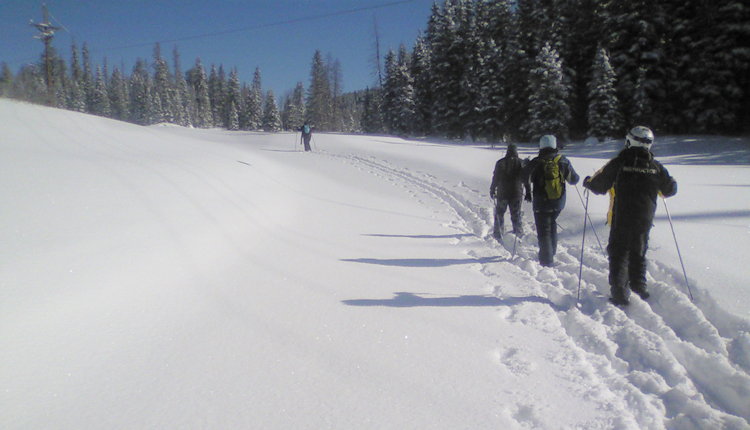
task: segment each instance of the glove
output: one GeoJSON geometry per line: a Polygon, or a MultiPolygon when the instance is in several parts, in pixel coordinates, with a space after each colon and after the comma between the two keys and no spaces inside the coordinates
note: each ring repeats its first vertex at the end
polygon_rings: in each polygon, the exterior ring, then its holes
{"type": "Polygon", "coordinates": [[[528,202],[532,202],[532,194],[529,192],[527,192],[525,196],[525,201],[528,202]]]}
{"type": "Polygon", "coordinates": [[[496,197],[494,190],[490,192],[490,196],[492,200],[493,198],[493,201],[496,197]]]}
{"type": "Polygon", "coordinates": [[[588,176],[584,178],[583,185],[584,187],[589,188],[589,184],[591,180],[591,178],[592,177],[588,176]]]}

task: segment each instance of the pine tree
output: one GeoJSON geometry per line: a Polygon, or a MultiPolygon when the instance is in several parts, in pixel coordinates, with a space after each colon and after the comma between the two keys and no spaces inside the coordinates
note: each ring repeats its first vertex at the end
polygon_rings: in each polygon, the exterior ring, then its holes
{"type": "Polygon", "coordinates": [[[411,63],[411,73],[414,83],[414,123],[413,132],[420,135],[428,135],[432,134],[432,126],[433,96],[430,62],[431,55],[429,47],[420,34],[416,41],[412,52],[411,63]]]}
{"type": "Polygon", "coordinates": [[[97,69],[95,81],[94,92],[92,95],[92,112],[93,114],[105,117],[111,117],[109,97],[103,75],[101,68],[97,66],[97,69]]]}
{"type": "Polygon", "coordinates": [[[392,48],[385,57],[385,70],[386,74],[383,91],[383,115],[389,132],[404,136],[411,134],[414,114],[413,84],[408,66],[409,62],[405,47],[401,44],[397,58],[392,48]]]}
{"type": "Polygon", "coordinates": [[[262,103],[263,103],[261,75],[259,68],[256,69],[254,73],[253,84],[245,94],[244,107],[245,105],[244,120],[245,123],[243,129],[255,131],[262,129],[263,107],[262,103]]]}
{"type": "Polygon", "coordinates": [[[151,124],[149,115],[150,87],[150,78],[143,60],[138,58],[131,74],[129,86],[129,103],[130,121],[139,125],[147,125],[151,124]]]}
{"type": "Polygon", "coordinates": [[[86,43],[85,42],[82,49],[83,63],[83,70],[82,83],[81,87],[83,91],[86,108],[86,112],[93,113],[93,109],[94,85],[94,79],[92,75],[92,71],[89,51],[86,43]]]}
{"type": "Polygon", "coordinates": [[[615,74],[609,61],[609,56],[604,48],[600,48],[595,60],[591,74],[592,78],[589,84],[589,101],[588,120],[589,126],[588,135],[599,138],[614,137],[622,134],[623,129],[615,87],[615,74]]]}
{"type": "Polygon", "coordinates": [[[174,113],[175,115],[175,122],[180,125],[189,127],[189,126],[193,125],[193,113],[194,109],[191,106],[192,97],[187,84],[181,70],[180,57],[179,52],[176,45],[173,50],[174,83],[174,87],[176,94],[175,101],[176,109],[174,113]]]}
{"type": "Polygon", "coordinates": [[[208,91],[210,99],[212,120],[212,126],[217,126],[222,127],[224,125],[221,113],[223,106],[223,86],[216,67],[212,63],[210,74],[208,80],[208,91]]]}
{"type": "Polygon", "coordinates": [[[6,62],[2,62],[0,66],[0,97],[10,97],[11,89],[13,85],[13,74],[10,68],[6,62]]]}
{"type": "Polygon", "coordinates": [[[509,36],[511,15],[510,6],[506,0],[481,0],[476,3],[476,28],[477,60],[475,74],[476,87],[478,88],[475,107],[477,114],[475,129],[477,135],[488,139],[492,142],[499,140],[505,132],[504,128],[506,112],[506,85],[507,79],[504,67],[505,56],[503,50],[506,45],[509,36]]]}
{"type": "Polygon", "coordinates": [[[110,101],[111,115],[112,118],[120,120],[125,120],[129,119],[127,89],[127,84],[117,67],[115,67],[111,78],[108,92],[110,101]]]}
{"type": "Polygon", "coordinates": [[[172,77],[167,64],[162,55],[159,42],[155,46],[153,54],[154,58],[154,67],[153,92],[159,95],[159,99],[161,103],[161,111],[159,115],[160,122],[175,123],[175,117],[174,111],[176,110],[175,96],[172,81],[172,77]]]}
{"type": "Polygon", "coordinates": [[[618,78],[617,85],[618,97],[623,106],[626,124],[645,124],[637,118],[645,115],[636,104],[635,94],[639,91],[644,91],[651,107],[651,116],[647,121],[656,132],[667,129],[667,117],[671,109],[667,101],[667,81],[674,72],[670,67],[667,49],[669,45],[664,37],[669,33],[667,26],[671,21],[666,1],[657,2],[649,0],[618,0],[605,3],[606,46],[610,54],[610,60],[618,78]],[[642,88],[636,88],[638,79],[643,79],[642,88]]]}
{"type": "Polygon", "coordinates": [[[226,129],[231,130],[239,130],[239,120],[238,111],[236,107],[235,103],[233,100],[229,102],[227,125],[226,129]]]}
{"type": "Polygon", "coordinates": [[[287,130],[296,130],[303,125],[305,118],[305,90],[302,82],[298,82],[292,93],[290,100],[288,116],[288,121],[287,130]]]}
{"type": "Polygon", "coordinates": [[[208,128],[213,127],[212,107],[209,92],[209,85],[205,70],[201,62],[200,58],[197,58],[195,67],[188,73],[188,83],[193,89],[194,98],[193,101],[195,107],[194,122],[195,126],[201,128],[208,128]]]}
{"type": "Polygon", "coordinates": [[[343,90],[343,74],[339,59],[334,59],[329,53],[327,64],[328,74],[330,81],[329,86],[331,90],[331,106],[332,110],[331,115],[331,123],[332,131],[342,131],[344,127],[344,123],[342,111],[341,101],[343,90]]]}
{"type": "Polygon", "coordinates": [[[226,96],[225,103],[229,103],[228,120],[228,128],[231,130],[238,130],[240,127],[240,117],[239,113],[243,107],[243,103],[241,95],[239,79],[237,69],[233,68],[230,73],[229,79],[227,83],[226,96]],[[234,114],[231,110],[231,105],[234,105],[234,114]]]}
{"type": "Polygon", "coordinates": [[[510,29],[503,54],[502,74],[504,82],[504,90],[503,99],[505,106],[503,110],[504,114],[502,119],[503,125],[503,133],[511,139],[520,139],[527,136],[522,126],[526,123],[529,109],[530,91],[529,77],[533,62],[526,50],[522,48],[522,38],[519,30],[520,20],[519,11],[511,15],[510,29]]]}
{"type": "Polygon", "coordinates": [[[431,18],[434,28],[428,32],[427,39],[431,49],[431,65],[434,93],[441,96],[434,99],[432,116],[435,131],[449,138],[463,139],[467,132],[467,125],[472,122],[470,107],[474,93],[466,90],[471,85],[470,74],[475,61],[474,48],[471,44],[472,38],[471,34],[473,22],[470,0],[446,0],[438,15],[431,18]]]}
{"type": "Polygon", "coordinates": [[[568,96],[568,92],[563,79],[562,64],[557,53],[549,44],[545,44],[536,59],[535,66],[531,71],[529,79],[531,90],[529,109],[529,118],[525,128],[529,135],[536,138],[546,134],[552,134],[561,139],[568,139],[568,126],[570,119],[570,110],[566,102],[568,96]]]}
{"type": "Polygon", "coordinates": [[[306,115],[310,125],[314,126],[320,131],[326,131],[330,130],[332,126],[331,121],[332,99],[327,68],[323,61],[321,51],[316,51],[314,55],[311,70],[311,83],[308,92],[306,111],[306,115]]]}
{"type": "Polygon", "coordinates": [[[263,130],[267,132],[277,132],[281,130],[282,124],[280,116],[273,91],[269,90],[266,97],[263,120],[263,130]]]}
{"type": "Polygon", "coordinates": [[[80,66],[77,47],[73,41],[71,51],[71,76],[68,83],[67,100],[66,104],[67,109],[79,112],[86,112],[86,98],[83,86],[83,71],[80,66]]]}

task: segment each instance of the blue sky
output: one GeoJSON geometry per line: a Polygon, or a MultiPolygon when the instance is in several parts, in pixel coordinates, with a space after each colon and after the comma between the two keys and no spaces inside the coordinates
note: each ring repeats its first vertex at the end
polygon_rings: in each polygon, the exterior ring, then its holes
{"type": "MultiPolygon", "coordinates": [[[[410,50],[420,30],[425,31],[433,0],[253,0],[249,1],[231,0],[198,1],[154,0],[101,1],[93,0],[47,0],[46,4],[53,24],[64,29],[56,32],[53,44],[65,60],[69,62],[71,43],[74,39],[80,49],[85,41],[88,45],[94,64],[102,65],[106,56],[110,70],[124,63],[128,75],[138,57],[151,61],[154,44],[159,41],[171,68],[173,48],[176,44],[180,52],[183,72],[192,67],[198,56],[207,69],[213,64],[223,64],[226,70],[236,67],[241,81],[251,83],[256,66],[260,68],[264,92],[271,88],[279,99],[300,81],[309,86],[311,62],[316,49],[339,60],[342,66],[345,92],[362,89],[375,83],[374,63],[375,49],[374,23],[377,19],[382,57],[391,46],[395,51],[402,42],[410,50]]],[[[3,0],[0,4],[0,62],[6,62],[15,74],[23,64],[38,61],[43,50],[43,43],[33,37],[39,32],[28,24],[30,20],[42,22],[42,2],[23,0],[3,0]]]]}

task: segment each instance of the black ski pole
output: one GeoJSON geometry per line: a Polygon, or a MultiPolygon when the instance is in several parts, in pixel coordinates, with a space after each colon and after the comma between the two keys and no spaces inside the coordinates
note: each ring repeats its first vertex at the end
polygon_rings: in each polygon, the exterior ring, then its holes
{"type": "Polygon", "coordinates": [[[577,302],[580,302],[580,293],[582,277],[582,273],[584,250],[586,229],[587,213],[589,194],[588,189],[585,192],[586,197],[586,201],[584,206],[585,212],[583,226],[581,253],[580,261],[579,276],[578,290],[577,297],[577,302]]]}
{"type": "Polygon", "coordinates": [[[687,287],[689,295],[690,300],[693,301],[693,297],[683,261],[677,241],[675,232],[670,213],[666,202],[666,198],[662,197],[664,205],[668,218],[673,236],[677,251],[680,262],[687,287]]]}
{"type": "MultiPolygon", "coordinates": [[[[601,251],[604,256],[607,256],[607,253],[605,252],[600,240],[599,239],[597,232],[590,217],[587,213],[587,210],[586,213],[584,221],[585,223],[586,219],[587,219],[590,224],[596,238],[601,251]]],[[[575,185],[575,188],[578,194],[582,204],[583,204],[585,208],[587,207],[587,203],[584,204],[585,203],[584,202],[577,185],[575,185]]],[[[588,199],[588,194],[587,196],[587,201],[588,199]]]]}

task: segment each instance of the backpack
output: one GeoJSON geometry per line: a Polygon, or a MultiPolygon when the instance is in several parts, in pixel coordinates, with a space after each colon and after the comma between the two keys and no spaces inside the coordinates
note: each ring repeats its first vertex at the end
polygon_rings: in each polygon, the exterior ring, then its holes
{"type": "Polygon", "coordinates": [[[303,133],[305,134],[309,134],[310,132],[310,126],[308,125],[304,125],[303,128],[303,133]]]}
{"type": "Polygon", "coordinates": [[[544,174],[544,186],[548,199],[557,199],[561,197],[563,192],[563,179],[560,170],[559,161],[563,155],[559,155],[552,159],[548,159],[543,162],[544,174]]]}

